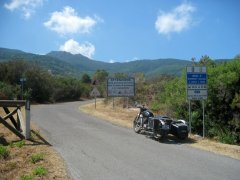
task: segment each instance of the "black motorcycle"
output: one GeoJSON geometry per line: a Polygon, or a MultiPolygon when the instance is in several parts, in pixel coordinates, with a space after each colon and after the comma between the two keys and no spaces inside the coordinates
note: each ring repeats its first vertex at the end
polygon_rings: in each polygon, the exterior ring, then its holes
{"type": "Polygon", "coordinates": [[[170,126],[167,124],[161,119],[154,117],[153,113],[148,109],[143,106],[145,105],[137,105],[138,108],[140,108],[140,111],[136,117],[133,122],[133,128],[136,133],[147,133],[156,138],[164,137],[168,134],[170,130],[170,126]]]}
{"type": "Polygon", "coordinates": [[[140,108],[140,111],[136,117],[133,122],[133,128],[136,133],[146,133],[151,135],[152,137],[157,138],[163,138],[169,134],[172,134],[176,136],[180,139],[186,139],[188,136],[188,128],[187,124],[185,120],[174,120],[166,116],[160,116],[154,117],[153,113],[148,109],[143,106],[145,105],[137,105],[136,107],[140,108]]]}

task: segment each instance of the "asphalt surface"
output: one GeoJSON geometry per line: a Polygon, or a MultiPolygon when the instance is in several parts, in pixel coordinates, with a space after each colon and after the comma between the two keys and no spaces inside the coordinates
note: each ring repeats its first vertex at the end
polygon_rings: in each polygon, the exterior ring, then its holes
{"type": "Polygon", "coordinates": [[[85,102],[72,102],[50,105],[39,105],[31,107],[31,118],[38,126],[46,137],[49,143],[58,151],[65,161],[72,179],[77,180],[126,180],[130,179],[135,180],[186,180],[190,179],[201,180],[240,180],[240,161],[223,156],[193,148],[187,145],[168,141],[164,143],[153,140],[143,135],[134,134],[133,130],[117,126],[79,111],[79,106],[85,102]]]}

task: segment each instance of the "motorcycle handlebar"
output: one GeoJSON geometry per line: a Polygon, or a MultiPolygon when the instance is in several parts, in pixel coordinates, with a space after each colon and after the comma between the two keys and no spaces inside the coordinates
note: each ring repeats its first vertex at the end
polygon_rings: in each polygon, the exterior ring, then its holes
{"type": "Polygon", "coordinates": [[[146,110],[148,109],[144,106],[146,105],[142,105],[139,104],[135,106],[140,109],[141,112],[146,110]]]}
{"type": "Polygon", "coordinates": [[[139,104],[135,106],[138,108],[145,108],[145,105],[141,105],[139,104]]]}

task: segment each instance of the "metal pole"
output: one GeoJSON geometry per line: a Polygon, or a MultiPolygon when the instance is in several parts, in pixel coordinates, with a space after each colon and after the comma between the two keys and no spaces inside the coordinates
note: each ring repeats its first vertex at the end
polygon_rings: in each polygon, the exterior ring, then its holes
{"type": "Polygon", "coordinates": [[[114,96],[113,98],[113,110],[114,108],[114,96]]]}
{"type": "Polygon", "coordinates": [[[95,97],[95,110],[96,108],[96,95],[95,97]]]}
{"type": "Polygon", "coordinates": [[[22,79],[21,83],[22,89],[21,98],[23,101],[23,81],[22,79]]]}
{"type": "Polygon", "coordinates": [[[205,137],[205,107],[204,100],[202,100],[203,112],[203,140],[205,137]]]}
{"type": "Polygon", "coordinates": [[[191,135],[191,121],[192,117],[191,112],[191,100],[189,100],[189,132],[191,135]]]}

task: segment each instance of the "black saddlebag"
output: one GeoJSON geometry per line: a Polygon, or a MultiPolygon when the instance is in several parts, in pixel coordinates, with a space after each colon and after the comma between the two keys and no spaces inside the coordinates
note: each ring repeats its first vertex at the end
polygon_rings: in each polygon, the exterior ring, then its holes
{"type": "Polygon", "coordinates": [[[188,128],[187,124],[180,122],[172,122],[171,127],[171,131],[170,129],[171,134],[175,135],[176,136],[180,139],[184,139],[188,137],[188,128]]]}

